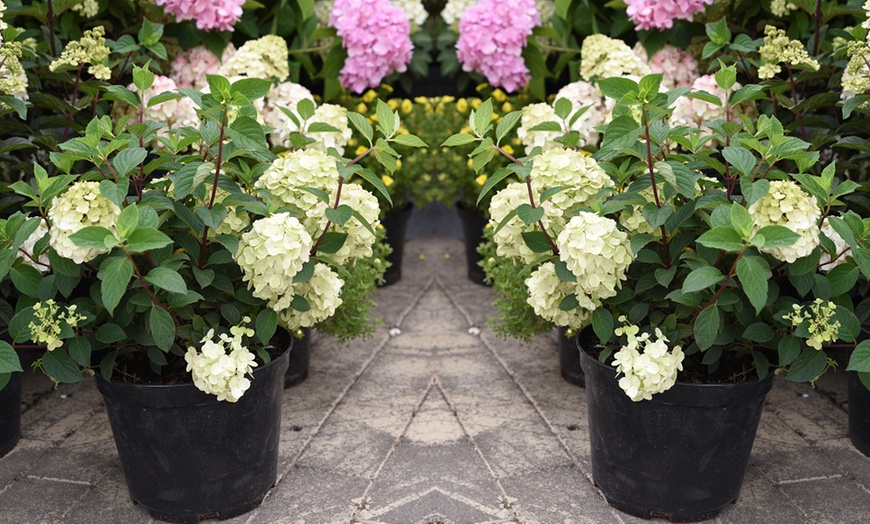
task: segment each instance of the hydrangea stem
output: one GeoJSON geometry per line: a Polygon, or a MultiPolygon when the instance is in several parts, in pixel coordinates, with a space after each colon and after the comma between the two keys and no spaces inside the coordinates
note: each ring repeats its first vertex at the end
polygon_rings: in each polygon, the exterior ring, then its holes
{"type": "MultiPolygon", "coordinates": [[[[216,196],[223,159],[223,145],[225,138],[225,131],[227,120],[227,115],[228,107],[224,106],[221,118],[220,132],[218,142],[218,151],[215,163],[215,175],[208,205],[209,211],[213,208],[216,196]]],[[[205,224],[202,237],[200,253],[199,268],[201,269],[205,266],[208,241],[209,226],[205,224]]]]}
{"type": "MultiPolygon", "coordinates": [[[[656,206],[660,210],[662,206],[658,193],[657,184],[655,178],[654,164],[652,154],[650,133],[649,131],[650,127],[647,117],[646,112],[642,107],[643,115],[643,120],[646,148],[647,164],[651,181],[651,185],[656,206]]],[[[660,227],[661,232],[662,258],[665,268],[670,268],[671,265],[669,251],[669,244],[665,226],[663,223],[660,227]]]]}

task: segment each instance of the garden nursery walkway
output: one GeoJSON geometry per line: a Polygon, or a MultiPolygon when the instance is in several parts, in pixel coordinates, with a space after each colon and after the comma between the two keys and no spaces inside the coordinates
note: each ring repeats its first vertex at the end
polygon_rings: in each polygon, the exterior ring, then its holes
{"type": "MultiPolygon", "coordinates": [[[[259,509],[226,523],[389,523],[394,524],[477,523],[631,523],[644,522],[609,507],[591,481],[584,391],[559,377],[556,337],[542,336],[529,343],[498,339],[483,322],[492,312],[492,290],[466,280],[462,242],[446,236],[430,236],[409,241],[401,282],[378,291],[377,299],[384,324],[373,339],[342,344],[324,336],[313,337],[310,378],[285,392],[278,482],[259,509]]],[[[778,378],[768,399],[739,502],[725,509],[715,523],[866,523],[870,506],[870,460],[853,449],[847,437],[844,372],[827,377],[814,389],[778,378]]],[[[0,523],[153,523],[146,511],[130,503],[102,402],[92,380],[55,389],[40,375],[28,372],[24,379],[23,437],[16,449],[0,461],[0,523]]]]}

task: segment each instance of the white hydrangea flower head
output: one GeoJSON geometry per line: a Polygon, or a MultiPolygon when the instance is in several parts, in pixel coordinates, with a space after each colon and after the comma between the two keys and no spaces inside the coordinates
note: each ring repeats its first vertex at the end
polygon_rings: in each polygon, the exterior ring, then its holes
{"type": "Polygon", "coordinates": [[[214,341],[215,330],[211,328],[201,341],[201,348],[188,347],[185,357],[187,371],[191,373],[195,386],[203,392],[216,396],[218,401],[237,402],[249,388],[251,383],[246,375],[251,375],[256,365],[254,354],[243,344],[243,337],[252,337],[255,331],[244,326],[251,321],[249,317],[245,317],[240,325],[231,328],[231,336],[223,333],[214,341]]]}
{"type": "Polygon", "coordinates": [[[527,303],[532,307],[538,316],[559,326],[581,329],[589,324],[591,319],[591,312],[598,306],[582,293],[578,291],[573,283],[560,280],[555,272],[555,265],[551,262],[546,262],[536,269],[525,282],[529,292],[527,303]],[[559,308],[563,298],[575,292],[581,306],[569,311],[564,311],[559,308]]]}
{"type": "MultiPolygon", "coordinates": [[[[495,233],[493,238],[497,245],[497,255],[514,258],[521,260],[525,263],[530,263],[541,256],[531,251],[525,244],[521,236],[523,232],[530,232],[537,229],[536,225],[525,225],[518,217],[514,216],[500,229],[495,233]]],[[[490,224],[495,228],[512,211],[522,204],[529,204],[528,190],[525,183],[514,182],[509,184],[493,196],[490,205],[490,224]]],[[[543,206],[545,212],[542,220],[547,231],[552,235],[561,230],[565,223],[561,210],[548,201],[543,206]]],[[[536,200],[540,200],[536,194],[536,200]]]]}
{"type": "Polygon", "coordinates": [[[294,132],[300,131],[299,127],[279,108],[285,108],[289,110],[302,122],[298,115],[297,106],[302,99],[315,100],[308,89],[297,83],[287,81],[279,83],[271,88],[265,99],[261,114],[265,125],[275,128],[269,135],[272,145],[290,147],[290,135],[294,132]]]}
{"type": "Polygon", "coordinates": [[[334,0],[316,0],[314,6],[314,13],[320,27],[325,27],[328,25],[329,17],[334,5],[334,0]]]}
{"type": "Polygon", "coordinates": [[[425,23],[428,17],[428,13],[421,0],[392,0],[393,5],[400,7],[404,12],[411,24],[411,32],[414,33],[425,23]]]}
{"type": "Polygon", "coordinates": [[[601,189],[614,186],[614,182],[592,157],[572,149],[553,148],[534,158],[531,175],[533,189],[539,194],[547,189],[560,186],[568,186],[569,188],[553,195],[548,201],[561,210],[566,212],[581,207],[589,206],[597,202],[598,193],[601,189]]]}
{"type": "Polygon", "coordinates": [[[680,346],[675,346],[671,351],[667,345],[669,341],[657,327],[655,330],[656,340],[652,340],[649,333],[644,333],[638,336],[638,326],[627,326],[614,330],[618,336],[625,335],[628,341],[614,356],[613,364],[619,373],[624,375],[619,381],[619,385],[632,401],[650,400],[653,394],[661,393],[669,389],[675,384],[678,371],[682,370],[684,355],[680,346]]]}
{"type": "Polygon", "coordinates": [[[785,31],[770,25],[765,25],[765,32],[764,43],[759,49],[759,53],[765,62],[758,70],[759,79],[768,79],[781,72],[780,62],[795,66],[803,64],[815,71],[819,71],[820,65],[818,61],[810,57],[804,46],[800,41],[791,39],[787,36],[785,31]]]}
{"type": "Polygon", "coordinates": [[[832,302],[816,298],[812,304],[805,306],[794,304],[792,313],[784,315],[784,319],[791,321],[793,328],[805,322],[809,323],[807,328],[810,335],[806,340],[807,345],[821,351],[823,344],[836,341],[839,337],[840,322],[836,320],[836,313],[837,305],[832,302]]]}
{"type": "Polygon", "coordinates": [[[206,75],[218,74],[222,63],[227,61],[234,54],[236,50],[233,44],[229,43],[225,48],[220,59],[203,45],[196,46],[177,55],[172,63],[170,76],[176,83],[179,88],[190,88],[201,90],[208,85],[206,75]]]}
{"type": "Polygon", "coordinates": [[[768,253],[778,260],[791,263],[810,254],[819,244],[819,223],[821,216],[821,211],[814,197],[803,191],[795,181],[771,181],[769,192],[749,207],[749,212],[755,221],[754,233],[767,225],[777,225],[786,227],[799,235],[799,239],[790,246],[779,248],[761,248],[760,251],[768,253]]]}
{"type": "Polygon", "coordinates": [[[650,69],[645,60],[641,60],[622,40],[611,38],[603,34],[594,34],[585,38],[581,47],[581,63],[580,74],[583,79],[588,80],[595,78],[605,78],[629,75],[641,77],[650,73],[650,69]]]}
{"type": "Polygon", "coordinates": [[[541,147],[543,151],[559,147],[563,146],[554,140],[563,134],[557,131],[531,131],[532,128],[544,122],[552,121],[559,122],[559,119],[553,107],[545,103],[536,103],[528,105],[523,108],[519,127],[517,129],[517,136],[526,148],[527,151],[531,151],[535,147],[541,147]]]}
{"type": "Polygon", "coordinates": [[[275,35],[266,35],[261,38],[247,41],[227,60],[220,66],[219,73],[225,77],[242,76],[271,80],[275,78],[281,83],[289,77],[289,53],[286,41],[282,37],[275,35]]]}
{"type": "MultiPolygon", "coordinates": [[[[332,230],[348,234],[345,243],[336,253],[329,255],[331,259],[340,264],[371,256],[373,252],[372,247],[376,239],[374,234],[365,227],[355,216],[343,225],[331,224],[332,230]]],[[[347,205],[360,214],[374,229],[379,223],[378,219],[380,211],[377,198],[370,192],[357,183],[347,183],[342,186],[340,205],[347,205]]],[[[319,200],[316,205],[307,211],[305,226],[312,236],[320,234],[327,222],[325,212],[327,205],[319,200]]]]}
{"type": "Polygon", "coordinates": [[[840,255],[833,259],[826,251],[822,250],[819,265],[820,271],[827,272],[846,261],[846,257],[851,255],[851,248],[843,238],[834,230],[829,221],[826,220],[821,228],[821,232],[825,234],[834,244],[835,248],[835,252],[840,255]]]}
{"type": "Polygon", "coordinates": [[[278,316],[281,326],[290,331],[306,327],[311,327],[331,317],[342,302],[340,295],[342,287],[344,283],[335,272],[326,265],[318,262],[314,267],[313,277],[307,282],[294,283],[293,288],[293,294],[301,296],[306,299],[310,307],[309,311],[303,312],[290,308],[278,312],[278,316]]]}
{"type": "Polygon", "coordinates": [[[570,129],[579,133],[580,137],[579,145],[597,145],[600,134],[594,127],[602,125],[608,121],[610,112],[605,103],[605,97],[597,87],[589,82],[581,80],[564,86],[556,95],[555,100],[563,98],[569,100],[572,104],[572,110],[567,119],[569,123],[573,117],[582,107],[589,107],[574,123],[570,125],[570,129]]]}
{"type": "Polygon", "coordinates": [[[255,182],[254,187],[267,189],[274,200],[299,212],[304,213],[316,207],[321,201],[317,196],[300,188],[309,187],[323,190],[333,196],[338,187],[339,175],[334,158],[318,150],[308,149],[292,151],[282,157],[277,158],[255,182]]]}
{"type": "MultiPolygon", "coordinates": [[[[224,234],[237,235],[244,230],[250,225],[250,216],[248,212],[240,209],[236,206],[226,206],[227,210],[226,216],[219,226],[215,229],[209,229],[209,236],[212,237],[224,234]]],[[[215,196],[215,203],[221,203],[232,193],[219,187],[218,186],[215,196]]]]}
{"type": "Polygon", "coordinates": [[[329,148],[334,148],[341,154],[352,136],[352,131],[349,126],[349,121],[347,115],[347,109],[341,106],[333,104],[322,104],[316,108],[313,116],[309,122],[319,122],[331,125],[340,131],[336,132],[323,132],[307,133],[307,137],[314,139],[314,142],[310,143],[305,146],[306,149],[314,149],[327,152],[329,148]]]}
{"type": "Polygon", "coordinates": [[[85,227],[94,226],[103,227],[115,232],[114,223],[120,212],[120,208],[107,198],[101,195],[98,182],[92,181],[74,182],[68,190],[53,200],[48,212],[48,219],[51,225],[50,232],[50,244],[60,256],[70,259],[80,264],[92,260],[99,255],[110,251],[110,248],[101,250],[78,247],[69,237],[85,227]]]}
{"type": "Polygon", "coordinates": [[[446,25],[451,27],[454,32],[458,32],[458,24],[463,15],[468,8],[476,4],[478,0],[448,0],[441,12],[441,16],[445,22],[446,25]]]}
{"type": "MultiPolygon", "coordinates": [[[[704,122],[709,122],[714,120],[726,118],[725,108],[710,103],[702,100],[683,96],[675,103],[673,112],[670,121],[671,125],[683,125],[694,128],[701,129],[704,122]]],[[[714,75],[703,75],[695,80],[691,86],[692,91],[706,91],[722,100],[726,99],[726,91],[717,85],[714,75]]],[[[741,83],[736,83],[731,90],[736,90],[742,87],[741,83]]],[[[733,110],[732,120],[737,121],[737,110],[733,110]]]]}
{"type": "Polygon", "coordinates": [[[36,243],[46,235],[49,231],[44,221],[40,220],[39,224],[34,232],[23,242],[19,248],[22,256],[23,263],[27,264],[43,273],[47,272],[50,268],[50,264],[47,252],[41,253],[38,258],[34,257],[34,251],[36,243]]]}
{"type": "Polygon", "coordinates": [[[635,258],[627,234],[619,230],[614,220],[589,212],[581,212],[569,220],[558,236],[557,243],[560,253],[560,258],[577,278],[577,285],[595,302],[617,295],[617,289],[626,278],[625,272],[635,258]]]}
{"type": "Polygon", "coordinates": [[[789,15],[791,11],[798,9],[797,5],[787,0],[772,0],[770,6],[770,10],[773,15],[779,17],[785,17],[789,15]]]}
{"type": "Polygon", "coordinates": [[[548,27],[552,19],[556,8],[554,0],[535,0],[535,3],[540,15],[542,27],[548,27]]]}
{"type": "Polygon", "coordinates": [[[667,44],[657,51],[649,58],[643,44],[639,42],[634,46],[634,51],[642,60],[647,62],[652,74],[662,74],[662,85],[669,89],[680,87],[690,87],[700,75],[699,66],[692,54],[673,45],[667,44]]]}
{"type": "Polygon", "coordinates": [[[277,312],[288,308],[293,296],[292,286],[294,277],[308,260],[312,244],[312,239],[299,220],[288,213],[278,213],[271,216],[255,221],[251,230],[241,235],[239,246],[234,258],[243,272],[243,280],[253,292],[253,296],[266,300],[269,306],[277,312]]]}
{"type": "MultiPolygon", "coordinates": [[[[620,212],[618,219],[620,225],[622,226],[633,235],[638,234],[645,234],[660,235],[660,230],[653,229],[642,213],[642,206],[632,206],[631,210],[626,209],[620,212]]],[[[651,187],[640,191],[637,193],[642,196],[649,202],[654,202],[654,195],[651,187]]]]}
{"type": "Polygon", "coordinates": [[[76,4],[70,7],[71,10],[79,13],[82,17],[87,18],[92,18],[98,14],[99,10],[99,3],[95,0],[83,0],[83,3],[76,4]]]}

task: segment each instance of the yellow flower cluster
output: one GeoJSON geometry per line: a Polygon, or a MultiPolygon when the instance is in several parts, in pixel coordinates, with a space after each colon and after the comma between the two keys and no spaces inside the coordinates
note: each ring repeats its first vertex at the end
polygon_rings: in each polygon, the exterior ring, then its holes
{"type": "Polygon", "coordinates": [[[834,320],[837,306],[832,302],[826,302],[817,297],[814,302],[807,307],[808,311],[798,304],[793,304],[793,312],[784,316],[785,320],[790,320],[795,327],[800,326],[804,321],[808,322],[808,328],[809,336],[806,340],[807,345],[821,351],[823,343],[837,341],[839,329],[841,326],[839,321],[834,320]]]}
{"type": "Polygon", "coordinates": [[[821,67],[816,60],[810,57],[803,45],[798,41],[788,38],[784,30],[778,29],[770,25],[766,25],[764,43],[759,50],[760,56],[767,62],[758,69],[759,78],[764,79],[772,78],[782,70],[778,63],[785,63],[792,66],[805,65],[816,71],[821,67]]]}
{"type": "Polygon", "coordinates": [[[83,37],[77,41],[70,42],[59,57],[49,65],[49,70],[54,71],[65,65],[75,68],[87,63],[92,65],[87,71],[98,79],[109,80],[111,72],[103,63],[109,56],[110,50],[106,45],[104,36],[105,32],[103,26],[98,26],[93,29],[85,31],[83,37]]]}
{"type": "Polygon", "coordinates": [[[38,302],[33,305],[34,320],[29,323],[28,328],[31,333],[31,340],[38,344],[46,344],[48,352],[63,346],[60,336],[63,329],[62,323],[74,329],[85,317],[77,313],[75,305],[67,306],[65,313],[59,313],[59,307],[52,299],[42,302],[38,302]]]}

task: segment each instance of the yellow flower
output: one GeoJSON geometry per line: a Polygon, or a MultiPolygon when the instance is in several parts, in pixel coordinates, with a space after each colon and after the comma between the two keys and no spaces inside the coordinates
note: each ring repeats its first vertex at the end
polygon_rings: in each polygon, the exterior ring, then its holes
{"type": "Polygon", "coordinates": [[[384,175],[381,177],[382,181],[386,187],[390,187],[393,183],[394,179],[388,175],[384,175]]]}
{"type": "Polygon", "coordinates": [[[487,174],[482,174],[477,177],[476,177],[475,181],[478,185],[482,187],[486,182],[488,178],[487,174]]]}
{"type": "Polygon", "coordinates": [[[381,89],[388,93],[392,93],[394,90],[392,86],[388,84],[381,84],[381,89]]]}
{"type": "Polygon", "coordinates": [[[373,114],[367,118],[372,123],[377,122],[378,119],[377,114],[373,114]]]}
{"type": "Polygon", "coordinates": [[[401,127],[396,130],[396,134],[409,134],[409,132],[405,127],[401,127]]]}
{"type": "Polygon", "coordinates": [[[398,108],[399,104],[399,100],[395,99],[390,99],[387,101],[387,105],[389,106],[391,110],[395,110],[398,108]]]}
{"type": "Polygon", "coordinates": [[[289,155],[292,151],[290,150],[286,150],[284,151],[277,154],[277,155],[279,158],[283,158],[289,155]]]}
{"type": "Polygon", "coordinates": [[[515,152],[512,146],[508,144],[505,144],[502,148],[505,152],[511,155],[513,155],[515,152]]]}
{"type": "Polygon", "coordinates": [[[514,138],[513,137],[512,142],[515,146],[520,146],[522,145],[522,141],[518,138],[514,138]]]}
{"type": "Polygon", "coordinates": [[[351,147],[357,145],[358,142],[356,138],[350,138],[348,141],[347,145],[351,147]]]}
{"type": "Polygon", "coordinates": [[[448,252],[443,254],[444,258],[449,260],[451,258],[451,254],[448,252]]]}
{"type": "Polygon", "coordinates": [[[401,168],[403,164],[401,160],[402,159],[396,159],[396,169],[400,169],[401,168]]]}
{"type": "Polygon", "coordinates": [[[428,105],[429,101],[426,97],[422,96],[416,96],[413,101],[416,103],[424,105],[428,105]]]}
{"type": "Polygon", "coordinates": [[[473,159],[470,158],[467,160],[467,164],[468,168],[473,168],[473,159]]]}
{"type": "Polygon", "coordinates": [[[453,96],[447,95],[448,96],[444,96],[441,98],[441,102],[445,104],[454,102],[457,99],[453,96]]]}
{"type": "Polygon", "coordinates": [[[473,98],[470,103],[471,105],[475,110],[479,108],[482,103],[482,100],[478,98],[473,98]]]}
{"type": "Polygon", "coordinates": [[[370,89],[360,98],[366,103],[370,103],[373,101],[377,98],[377,94],[374,90],[370,89]]]}
{"type": "Polygon", "coordinates": [[[409,114],[413,109],[413,104],[411,100],[407,99],[403,99],[401,103],[401,110],[403,114],[409,114]]]}
{"type": "Polygon", "coordinates": [[[355,151],[355,156],[358,156],[364,153],[365,153],[368,148],[362,145],[359,145],[355,151]]]}
{"type": "Polygon", "coordinates": [[[503,102],[507,100],[507,96],[506,95],[502,90],[497,88],[493,91],[492,95],[496,102],[503,102]]]}
{"type": "Polygon", "coordinates": [[[473,134],[473,130],[468,126],[466,126],[462,128],[460,132],[462,133],[473,134]]]}
{"type": "Polygon", "coordinates": [[[509,113],[513,111],[514,109],[512,104],[508,101],[506,101],[502,106],[501,110],[505,113],[509,113]]]}
{"type": "Polygon", "coordinates": [[[356,108],[356,112],[363,114],[365,114],[368,110],[368,106],[364,103],[359,103],[356,108]]]}
{"type": "Polygon", "coordinates": [[[480,92],[490,86],[486,83],[480,83],[482,84],[478,84],[475,89],[477,91],[475,92],[480,92]]]}
{"type": "Polygon", "coordinates": [[[457,102],[457,110],[461,113],[466,113],[468,110],[468,103],[466,99],[464,98],[460,98],[457,102]]]}
{"type": "Polygon", "coordinates": [[[425,182],[430,182],[431,180],[431,176],[427,173],[428,174],[424,174],[422,177],[425,182]]]}
{"type": "Polygon", "coordinates": [[[439,173],[437,179],[442,182],[446,181],[447,177],[447,174],[445,173],[439,173]]]}

